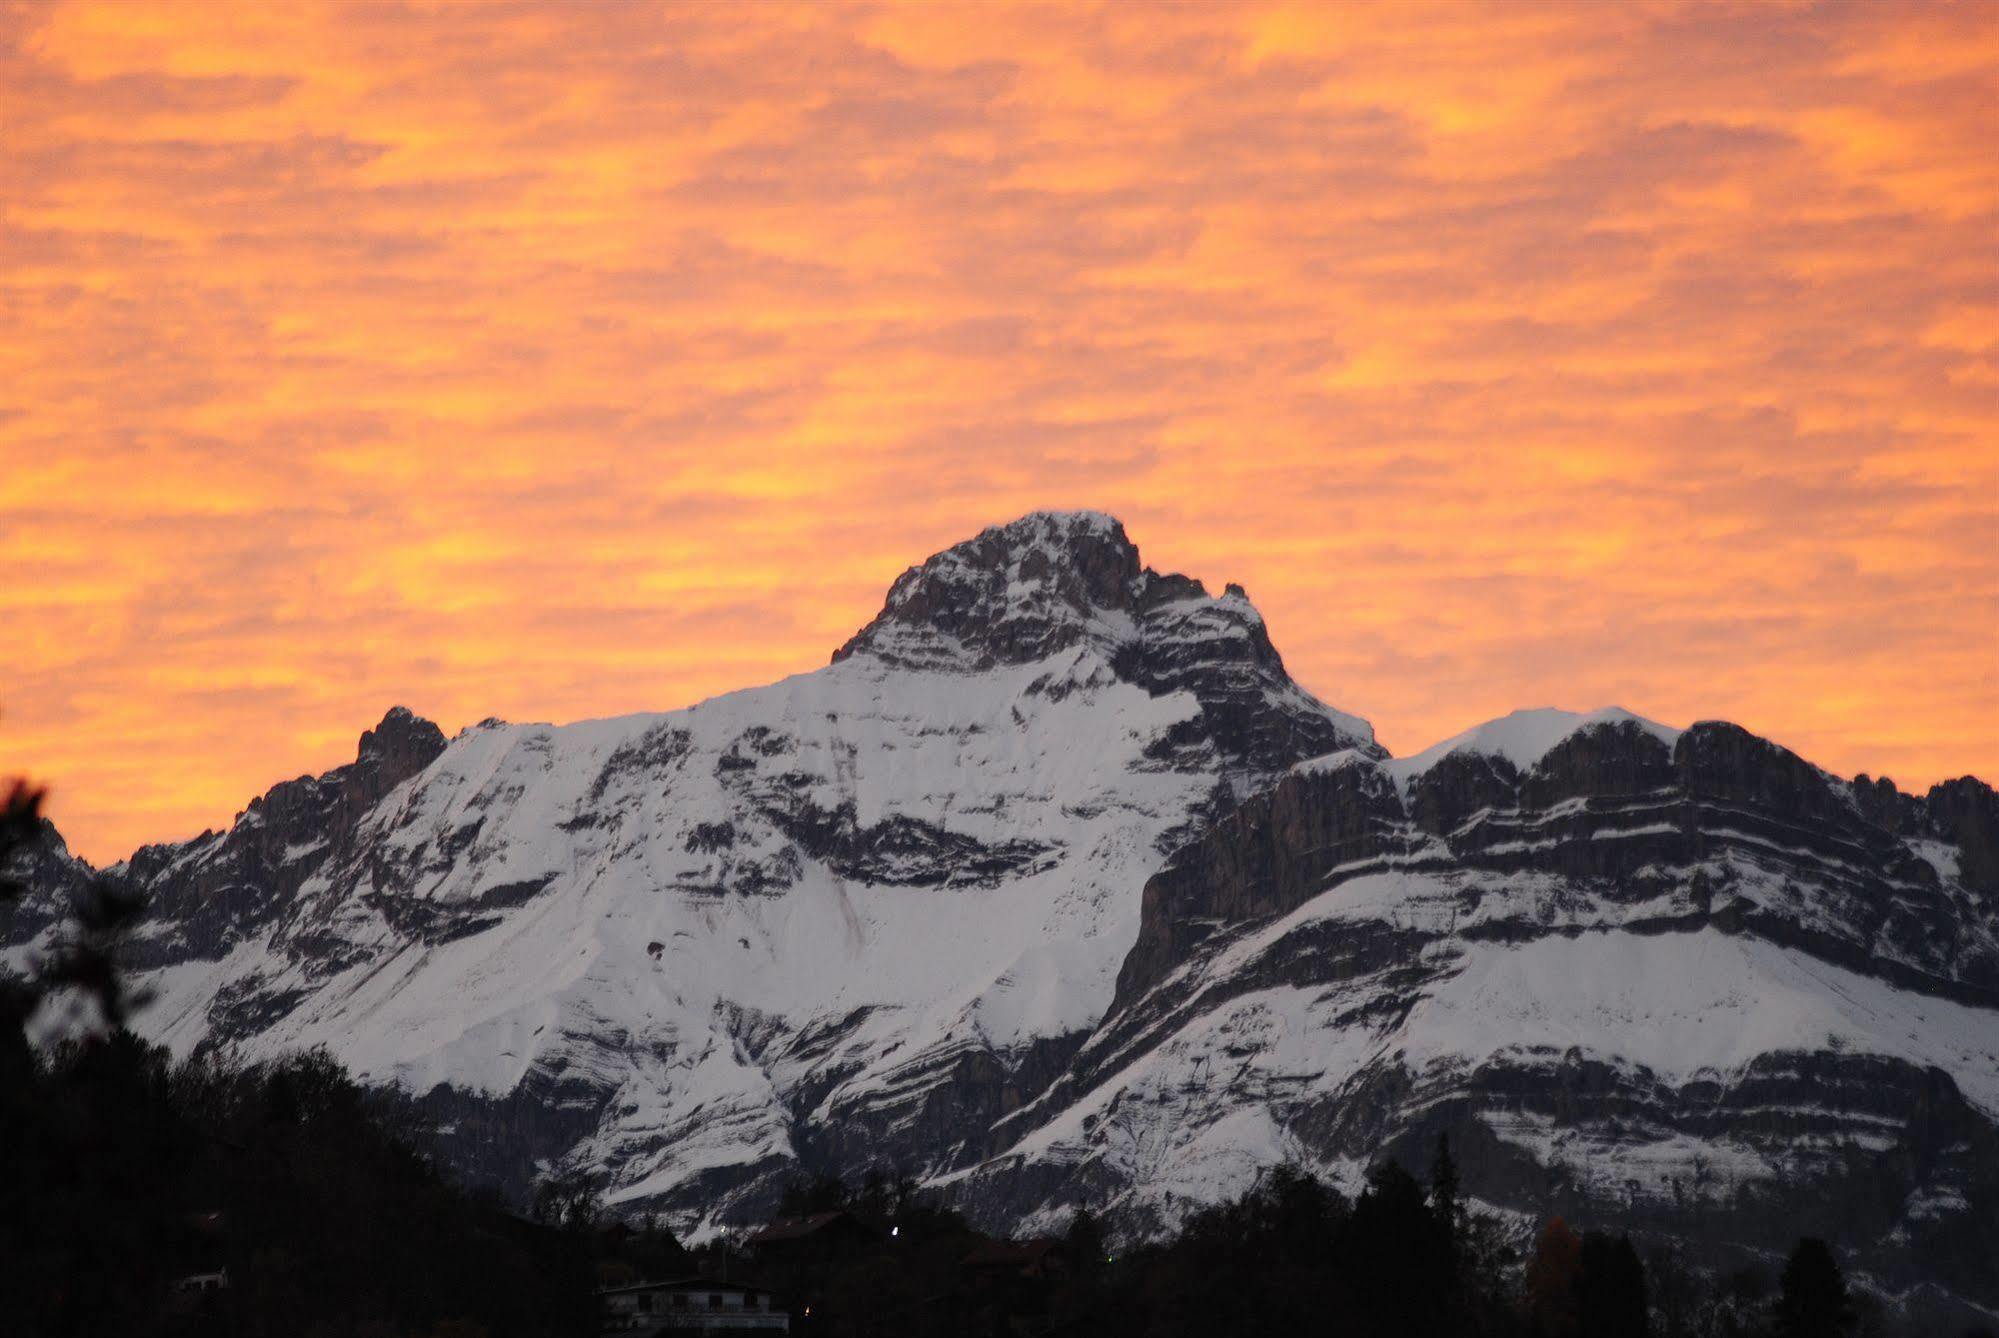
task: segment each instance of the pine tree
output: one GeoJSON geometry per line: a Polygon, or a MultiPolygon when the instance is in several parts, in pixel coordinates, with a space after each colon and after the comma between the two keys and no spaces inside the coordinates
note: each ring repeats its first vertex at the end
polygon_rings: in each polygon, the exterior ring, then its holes
{"type": "Polygon", "coordinates": [[[1459,1171],[1450,1149],[1448,1134],[1440,1131],[1431,1168],[1430,1205],[1437,1222],[1446,1234],[1449,1251],[1454,1261],[1462,1261],[1468,1223],[1467,1213],[1462,1201],[1459,1171]]]}
{"type": "Polygon", "coordinates": [[[1783,1271],[1775,1315],[1778,1338],[1839,1338],[1852,1332],[1854,1311],[1843,1273],[1826,1242],[1816,1238],[1800,1238],[1783,1271]]]}
{"type": "Polygon", "coordinates": [[[1580,1331],[1594,1338],[1647,1338],[1649,1327],[1645,1269],[1628,1237],[1614,1238],[1602,1232],[1588,1232],[1583,1239],[1574,1286],[1576,1313],[1580,1331]]]}
{"type": "Polygon", "coordinates": [[[1422,1185],[1393,1159],[1378,1163],[1368,1172],[1367,1187],[1355,1204],[1344,1235],[1342,1254],[1353,1296],[1352,1325],[1359,1332],[1404,1333],[1443,1333],[1450,1327],[1457,1300],[1456,1269],[1447,1232],[1427,1202],[1422,1185]]]}
{"type": "Polygon", "coordinates": [[[1575,1286],[1580,1267],[1582,1242],[1559,1215],[1548,1222],[1539,1237],[1535,1251],[1527,1267],[1525,1281],[1527,1306],[1532,1317],[1543,1331],[1552,1335],[1571,1335],[1578,1331],[1575,1286]]]}
{"type": "Polygon", "coordinates": [[[1106,1261],[1106,1244],[1101,1222],[1088,1207],[1078,1209],[1071,1221],[1065,1236],[1065,1245],[1071,1257],[1072,1266],[1083,1272],[1093,1272],[1106,1261]]]}

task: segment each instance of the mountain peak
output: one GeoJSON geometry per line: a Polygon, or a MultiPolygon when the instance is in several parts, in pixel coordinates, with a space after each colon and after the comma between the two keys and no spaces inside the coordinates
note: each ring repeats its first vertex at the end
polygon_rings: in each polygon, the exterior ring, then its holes
{"type": "Polygon", "coordinates": [[[423,769],[443,751],[446,740],[439,726],[400,705],[390,708],[375,728],[362,732],[357,745],[357,763],[373,760],[391,786],[423,769]]]}
{"type": "Polygon", "coordinates": [[[1143,612],[1167,602],[1207,596],[1201,583],[1185,576],[1161,575],[1146,568],[1119,520],[1097,511],[1041,511],[989,528],[905,571],[892,585],[881,613],[834,654],[835,663],[863,651],[894,662],[924,667],[985,668],[997,664],[1034,662],[1088,639],[1114,645],[1128,639],[1143,612]]]}
{"type": "MultiPolygon", "coordinates": [[[[1066,652],[1097,659],[1091,673],[1104,671],[1155,696],[1186,691],[1201,703],[1207,737],[1232,766],[1258,773],[1281,770],[1303,757],[1345,746],[1380,754],[1368,723],[1330,708],[1292,682],[1257,610],[1237,585],[1217,599],[1195,578],[1147,569],[1119,521],[1102,513],[1037,511],[938,553],[896,579],[878,616],[833,654],[835,664],[857,655],[900,668],[978,673],[1002,666],[1035,665],[1066,652]]],[[[1058,680],[1078,671],[1073,664],[1055,669],[1058,680]]]]}
{"type": "Polygon", "coordinates": [[[1082,536],[1112,537],[1129,546],[1122,523],[1115,517],[1103,512],[1087,509],[1040,509],[1028,513],[1011,522],[989,528],[985,533],[1000,532],[1030,536],[1082,536]]]}

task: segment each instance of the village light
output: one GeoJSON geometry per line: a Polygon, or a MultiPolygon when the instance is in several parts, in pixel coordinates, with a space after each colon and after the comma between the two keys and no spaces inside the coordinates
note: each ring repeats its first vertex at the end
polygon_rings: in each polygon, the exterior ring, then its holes
{"type": "Polygon", "coordinates": [[[891,1237],[894,1238],[899,1236],[899,1225],[895,1225],[891,1227],[891,1237]]]}

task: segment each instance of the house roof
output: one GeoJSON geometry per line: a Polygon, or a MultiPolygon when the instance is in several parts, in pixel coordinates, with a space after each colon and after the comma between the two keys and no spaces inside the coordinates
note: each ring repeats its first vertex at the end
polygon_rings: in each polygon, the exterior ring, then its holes
{"type": "Polygon", "coordinates": [[[865,1232],[868,1228],[843,1209],[801,1217],[777,1218],[747,1239],[746,1244],[754,1245],[804,1239],[842,1221],[865,1232]]]}
{"type": "Polygon", "coordinates": [[[737,1292],[770,1296],[777,1294],[771,1289],[751,1282],[728,1280],[702,1276],[688,1276],[679,1278],[631,1283],[597,1289],[599,1295],[612,1295],[641,1292],[669,1291],[676,1292],[737,1292]]]}
{"type": "Polygon", "coordinates": [[[981,1244],[964,1257],[961,1264],[970,1267],[1027,1266],[1043,1262],[1051,1255],[1065,1252],[1066,1248],[1061,1240],[1043,1238],[1024,1241],[988,1241],[981,1244]]]}

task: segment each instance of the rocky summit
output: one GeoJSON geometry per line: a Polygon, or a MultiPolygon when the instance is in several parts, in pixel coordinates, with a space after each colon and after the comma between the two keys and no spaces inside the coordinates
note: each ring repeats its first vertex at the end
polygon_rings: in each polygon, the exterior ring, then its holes
{"type": "MultiPolygon", "coordinates": [[[[1729,723],[1670,729],[1622,711],[1521,711],[1401,760],[1293,682],[1248,597],[1148,569],[1116,520],[1093,513],[1035,513],[938,554],[896,580],[880,613],[817,671],[667,713],[555,726],[487,721],[451,737],[399,707],[361,737],[353,764],[275,786],[223,832],[138,851],[123,868],[152,898],[131,963],[154,999],[136,1025],[180,1053],[222,1049],[248,1059],[323,1044],[367,1080],[412,1089],[440,1116],[459,1169],[519,1192],[551,1169],[602,1175],[614,1208],[657,1211],[698,1237],[756,1217],[797,1174],[894,1169],[928,1181],[989,1227],[1045,1230],[1086,1201],[1130,1234],[1157,1231],[1289,1160],[1351,1183],[1383,1152],[1422,1164],[1438,1132],[1451,1134],[1469,1194],[1523,1225],[1552,1213],[1748,1255],[1783,1249],[1801,1230],[1845,1241],[1876,1285],[1999,1299],[1999,817],[1993,790],[1970,777],[1907,796],[1885,780],[1837,778],[1729,723]]],[[[41,890],[6,925],[4,961],[18,967],[48,946],[66,884],[89,875],[52,833],[28,874],[41,890]]]]}

